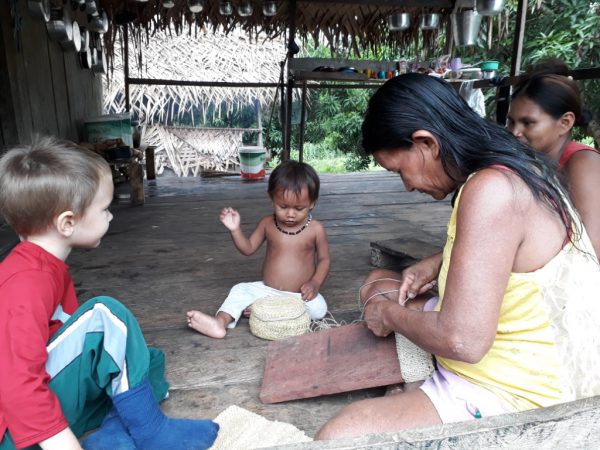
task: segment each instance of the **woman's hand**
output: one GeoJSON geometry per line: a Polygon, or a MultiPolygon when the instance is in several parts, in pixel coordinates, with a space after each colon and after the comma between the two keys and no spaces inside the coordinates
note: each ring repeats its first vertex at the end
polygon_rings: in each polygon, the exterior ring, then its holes
{"type": "Polygon", "coordinates": [[[408,300],[415,298],[418,295],[426,292],[434,287],[441,267],[443,254],[441,253],[430,256],[403,270],[398,295],[398,303],[402,305],[408,300]]]}
{"type": "Polygon", "coordinates": [[[368,329],[372,331],[376,336],[385,337],[389,335],[393,330],[389,328],[385,325],[385,317],[389,312],[389,306],[395,304],[387,300],[371,300],[366,306],[364,310],[364,319],[368,329]]]}

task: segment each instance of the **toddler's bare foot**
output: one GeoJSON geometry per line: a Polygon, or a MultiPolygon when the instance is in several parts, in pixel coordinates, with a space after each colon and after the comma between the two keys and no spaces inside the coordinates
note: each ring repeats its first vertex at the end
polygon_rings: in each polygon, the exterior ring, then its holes
{"type": "Polygon", "coordinates": [[[203,334],[213,338],[224,338],[226,334],[226,330],[222,323],[214,317],[198,311],[194,310],[187,312],[187,321],[189,327],[203,334]]]}

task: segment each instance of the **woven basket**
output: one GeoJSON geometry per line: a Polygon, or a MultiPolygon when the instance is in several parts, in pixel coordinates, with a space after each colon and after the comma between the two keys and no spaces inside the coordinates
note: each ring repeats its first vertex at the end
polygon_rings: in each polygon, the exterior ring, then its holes
{"type": "Polygon", "coordinates": [[[395,333],[397,353],[403,380],[406,382],[411,382],[424,380],[430,377],[435,369],[433,356],[416,345],[400,333],[395,333]]]}
{"type": "Polygon", "coordinates": [[[249,322],[251,333],[258,337],[269,340],[277,340],[295,336],[301,335],[309,331],[310,323],[310,318],[305,309],[304,303],[301,299],[293,297],[280,297],[275,296],[261,298],[255,301],[252,305],[249,322]]]}

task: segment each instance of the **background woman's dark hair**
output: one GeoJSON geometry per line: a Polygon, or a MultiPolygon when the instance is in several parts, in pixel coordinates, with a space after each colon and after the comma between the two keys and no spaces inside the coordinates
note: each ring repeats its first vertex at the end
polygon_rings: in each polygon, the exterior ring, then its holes
{"type": "Polygon", "coordinates": [[[433,134],[439,143],[441,160],[446,173],[457,182],[464,182],[469,175],[481,169],[496,165],[509,167],[523,180],[537,199],[542,201],[553,210],[557,210],[566,227],[570,228],[568,209],[564,199],[566,195],[548,159],[542,154],[522,143],[504,128],[478,116],[447,82],[430,76],[411,73],[393,78],[385,83],[370,99],[362,127],[364,151],[369,155],[377,151],[407,148],[412,145],[411,135],[418,130],[425,130],[433,134]]]}
{"type": "Polygon", "coordinates": [[[551,64],[554,59],[532,67],[533,72],[526,78],[515,86],[512,98],[527,97],[553,118],[558,119],[566,113],[571,111],[575,116],[575,126],[586,127],[592,118],[591,114],[584,106],[581,98],[581,94],[577,83],[567,76],[568,70],[564,64],[551,64]]]}
{"type": "Polygon", "coordinates": [[[288,160],[278,165],[269,176],[268,189],[268,194],[272,199],[276,192],[281,190],[293,192],[294,194],[299,195],[303,187],[307,187],[309,199],[312,203],[318,199],[320,186],[320,180],[315,170],[309,165],[305,163],[292,160],[288,160]]]}

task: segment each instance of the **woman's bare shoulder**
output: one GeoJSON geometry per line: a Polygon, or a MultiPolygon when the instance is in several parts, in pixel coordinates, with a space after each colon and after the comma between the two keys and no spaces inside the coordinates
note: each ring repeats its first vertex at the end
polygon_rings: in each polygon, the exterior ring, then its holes
{"type": "Polygon", "coordinates": [[[464,199],[468,199],[468,203],[475,202],[488,202],[493,199],[495,203],[503,205],[512,204],[516,206],[519,200],[527,200],[531,199],[531,193],[527,187],[526,183],[514,172],[510,170],[499,168],[485,168],[472,175],[466,182],[461,193],[461,204],[464,199]]]}
{"type": "Polygon", "coordinates": [[[596,177],[600,172],[600,153],[592,151],[579,151],[572,155],[565,166],[565,170],[569,175],[569,177],[589,173],[594,173],[596,177]]]}

